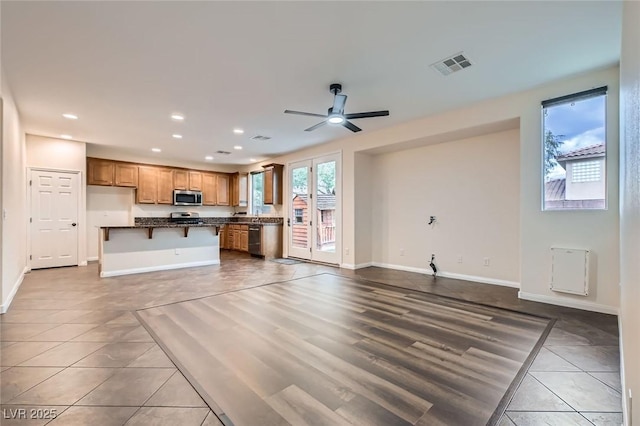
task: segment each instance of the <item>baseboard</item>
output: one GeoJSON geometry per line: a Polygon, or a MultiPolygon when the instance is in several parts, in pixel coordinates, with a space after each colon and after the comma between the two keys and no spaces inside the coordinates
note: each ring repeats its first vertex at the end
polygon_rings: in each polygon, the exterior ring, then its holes
{"type": "Polygon", "coordinates": [[[126,269],[110,271],[101,271],[100,276],[104,278],[118,276],[151,272],[152,272],[193,267],[217,265],[221,264],[219,259],[217,260],[211,260],[176,264],[162,265],[147,267],[126,269]]]}
{"type": "Polygon", "coordinates": [[[78,265],[78,266],[83,267],[88,265],[88,262],[86,261],[82,261],[84,262],[80,262],[78,265]]]}
{"type": "Polygon", "coordinates": [[[87,257],[87,262],[99,261],[99,257],[97,256],[93,257],[87,257]]]}
{"type": "Polygon", "coordinates": [[[521,299],[566,307],[614,315],[619,315],[618,308],[587,301],[583,301],[546,295],[542,295],[520,291],[517,296],[521,299]]]}
{"type": "MultiPolygon", "coordinates": [[[[446,272],[438,272],[437,276],[454,279],[501,286],[520,288],[520,284],[517,282],[505,280],[484,277],[462,274],[446,272]]],[[[371,266],[417,273],[424,274],[433,275],[432,269],[411,267],[407,266],[383,263],[376,262],[372,262],[371,266]]]]}
{"type": "Polygon", "coordinates": [[[0,314],[3,314],[7,312],[9,308],[11,303],[23,281],[25,275],[29,270],[26,265],[24,269],[19,276],[15,283],[6,300],[0,307],[0,314]]]}
{"type": "Polygon", "coordinates": [[[355,264],[341,264],[340,267],[345,269],[354,270],[360,269],[368,267],[373,266],[373,262],[365,262],[367,263],[355,264]]]}

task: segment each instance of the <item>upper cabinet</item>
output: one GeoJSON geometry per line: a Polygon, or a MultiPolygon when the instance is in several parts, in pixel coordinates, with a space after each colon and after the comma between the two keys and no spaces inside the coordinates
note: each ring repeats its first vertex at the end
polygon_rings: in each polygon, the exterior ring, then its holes
{"type": "Polygon", "coordinates": [[[266,205],[282,204],[283,180],[283,170],[284,166],[280,164],[269,164],[262,167],[266,170],[264,170],[264,199],[263,203],[266,205]]]}
{"type": "Polygon", "coordinates": [[[114,180],[114,176],[115,162],[110,160],[106,160],[91,158],[87,158],[87,184],[92,185],[113,186],[114,180]]]}
{"type": "Polygon", "coordinates": [[[234,206],[246,207],[248,204],[248,174],[236,172],[236,173],[231,174],[231,205],[234,206]]]}
{"type": "Polygon", "coordinates": [[[189,174],[187,170],[183,170],[175,169],[173,172],[173,188],[179,190],[187,190],[189,186],[189,174]]]}
{"type": "Polygon", "coordinates": [[[156,167],[148,166],[139,166],[138,183],[136,194],[136,203],[143,204],[154,204],[156,203],[158,188],[158,170],[156,167]]]}
{"type": "Polygon", "coordinates": [[[217,175],[213,173],[202,173],[202,183],[203,205],[212,206],[217,205],[217,175]]]}
{"type": "Polygon", "coordinates": [[[217,174],[217,205],[222,206],[230,206],[229,187],[230,180],[229,175],[225,174],[217,174]]]}
{"type": "Polygon", "coordinates": [[[212,206],[247,206],[247,185],[248,179],[246,173],[238,173],[232,174],[211,172],[124,162],[94,158],[87,158],[87,183],[91,185],[114,186],[137,188],[136,195],[136,203],[143,204],[173,204],[173,190],[180,190],[203,191],[203,205],[212,206]]]}
{"type": "Polygon", "coordinates": [[[115,186],[126,187],[134,187],[134,188],[138,186],[138,166],[135,164],[125,163],[121,163],[117,162],[115,165],[115,186]]]}
{"type": "Polygon", "coordinates": [[[203,184],[202,181],[202,172],[198,171],[190,171],[188,172],[189,180],[189,190],[196,191],[202,191],[203,184]]]}

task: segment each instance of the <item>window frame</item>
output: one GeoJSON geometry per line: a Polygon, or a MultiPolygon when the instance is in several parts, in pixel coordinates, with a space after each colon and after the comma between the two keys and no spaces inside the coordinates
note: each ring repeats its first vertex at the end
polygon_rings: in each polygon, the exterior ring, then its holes
{"type": "MultiPolygon", "coordinates": [[[[608,192],[608,171],[609,167],[608,162],[608,86],[604,86],[541,101],[541,120],[540,124],[541,132],[541,195],[541,212],[547,212],[570,211],[604,211],[608,210],[609,195],[608,192]],[[562,105],[589,99],[603,96],[604,108],[603,114],[604,136],[604,157],[594,157],[593,160],[602,158],[603,165],[600,169],[604,187],[604,205],[601,207],[565,207],[559,208],[547,207],[546,192],[546,177],[545,173],[546,151],[546,144],[545,137],[546,133],[545,120],[545,110],[550,107],[562,105]]],[[[565,175],[565,195],[566,193],[566,186],[569,176],[565,175]]],[[[592,183],[593,181],[577,183],[592,183]]],[[[591,201],[589,200],[574,200],[577,201],[591,201]]]]}

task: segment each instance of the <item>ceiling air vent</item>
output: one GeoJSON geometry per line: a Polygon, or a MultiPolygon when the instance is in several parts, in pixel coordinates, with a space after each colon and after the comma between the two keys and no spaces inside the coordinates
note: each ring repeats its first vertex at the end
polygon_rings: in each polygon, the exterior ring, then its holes
{"type": "Polygon", "coordinates": [[[431,63],[431,67],[443,75],[446,76],[454,72],[470,67],[472,64],[468,57],[467,57],[461,52],[456,54],[432,64],[431,63]]]}
{"type": "Polygon", "coordinates": [[[255,136],[250,138],[251,140],[260,141],[266,141],[271,139],[271,137],[261,135],[257,135],[255,136]]]}
{"type": "Polygon", "coordinates": [[[216,151],[217,154],[226,155],[230,155],[231,153],[231,152],[220,150],[216,151]]]}

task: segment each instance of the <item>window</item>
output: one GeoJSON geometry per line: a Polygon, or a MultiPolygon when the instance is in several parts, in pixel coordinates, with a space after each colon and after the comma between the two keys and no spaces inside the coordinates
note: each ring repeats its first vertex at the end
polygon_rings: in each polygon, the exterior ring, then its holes
{"type": "Polygon", "coordinates": [[[251,208],[253,213],[257,215],[265,212],[264,199],[264,172],[256,172],[251,174],[251,208]]]}
{"type": "Polygon", "coordinates": [[[543,210],[580,209],[606,209],[606,87],[594,89],[542,102],[543,122],[543,210]]]}
{"type": "Polygon", "coordinates": [[[303,222],[303,209],[296,209],[298,208],[294,209],[294,223],[298,224],[302,224],[303,222]]]}

